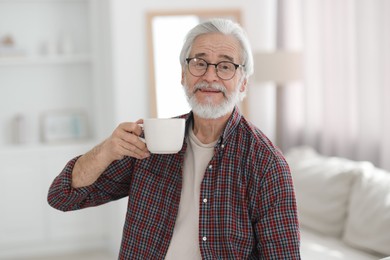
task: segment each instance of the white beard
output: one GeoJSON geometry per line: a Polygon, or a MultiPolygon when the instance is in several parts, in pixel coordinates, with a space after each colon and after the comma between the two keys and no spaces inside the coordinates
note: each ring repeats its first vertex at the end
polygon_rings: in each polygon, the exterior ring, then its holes
{"type": "Polygon", "coordinates": [[[231,93],[231,95],[227,96],[226,89],[223,85],[219,83],[215,83],[209,84],[205,82],[201,82],[195,85],[193,93],[192,91],[191,93],[185,81],[183,86],[188,102],[191,107],[193,112],[198,116],[205,119],[216,119],[221,117],[233,111],[234,108],[242,98],[241,97],[239,89],[240,84],[236,87],[235,91],[231,93]],[[223,93],[225,100],[220,104],[213,104],[211,99],[206,99],[206,103],[204,104],[199,103],[195,95],[195,91],[202,89],[207,89],[206,88],[220,91],[223,93]]]}

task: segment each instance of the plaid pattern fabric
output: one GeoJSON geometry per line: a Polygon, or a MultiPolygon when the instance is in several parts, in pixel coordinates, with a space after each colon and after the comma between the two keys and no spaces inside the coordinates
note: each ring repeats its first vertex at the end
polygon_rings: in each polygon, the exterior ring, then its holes
{"type": "MultiPolygon", "coordinates": [[[[199,241],[202,259],[300,259],[299,246],[299,232],[294,191],[289,167],[281,154],[261,132],[242,117],[236,107],[215,149],[214,156],[207,167],[201,187],[199,202],[199,241]]],[[[183,161],[187,146],[185,142],[180,153],[168,155],[153,155],[143,160],[128,158],[113,162],[93,185],[77,189],[71,188],[71,173],[77,157],[70,161],[51,185],[48,196],[49,205],[64,211],[79,209],[98,205],[128,196],[128,206],[119,259],[163,259],[168,249],[178,211],[181,193],[183,161]]],[[[188,122],[193,119],[191,113],[184,116],[188,122]]]]}

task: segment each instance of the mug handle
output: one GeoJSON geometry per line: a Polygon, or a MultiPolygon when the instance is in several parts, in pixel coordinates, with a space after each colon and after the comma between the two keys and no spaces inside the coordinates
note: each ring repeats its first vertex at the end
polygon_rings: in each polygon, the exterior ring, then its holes
{"type": "MultiPolygon", "coordinates": [[[[143,138],[139,136],[138,135],[139,140],[140,140],[145,143],[146,143],[146,140],[143,138]]],[[[142,129],[143,129],[143,124],[138,124],[142,129]]]]}

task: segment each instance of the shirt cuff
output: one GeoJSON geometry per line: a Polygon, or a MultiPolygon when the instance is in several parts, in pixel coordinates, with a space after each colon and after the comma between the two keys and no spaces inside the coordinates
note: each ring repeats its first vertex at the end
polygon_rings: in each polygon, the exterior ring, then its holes
{"type": "Polygon", "coordinates": [[[94,188],[93,184],[88,186],[77,188],[72,187],[72,173],[74,166],[77,161],[81,156],[77,156],[67,163],[62,172],[60,175],[61,177],[60,183],[63,193],[69,196],[73,199],[78,199],[83,198],[87,196],[94,190],[94,188]]]}

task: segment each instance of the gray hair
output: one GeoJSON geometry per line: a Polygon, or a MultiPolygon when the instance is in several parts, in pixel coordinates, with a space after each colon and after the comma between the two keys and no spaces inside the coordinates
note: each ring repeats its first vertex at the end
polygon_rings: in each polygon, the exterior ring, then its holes
{"type": "Polygon", "coordinates": [[[231,20],[216,18],[207,21],[199,24],[189,31],[185,38],[184,44],[181,51],[180,56],[180,62],[183,69],[186,65],[186,59],[190,53],[193,43],[197,37],[204,34],[213,33],[221,33],[225,35],[230,35],[236,38],[239,42],[241,46],[241,52],[242,64],[245,65],[243,69],[245,78],[248,78],[253,72],[253,58],[250,44],[246,34],[242,27],[237,23],[231,21],[231,20]]]}

